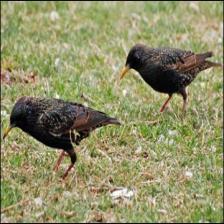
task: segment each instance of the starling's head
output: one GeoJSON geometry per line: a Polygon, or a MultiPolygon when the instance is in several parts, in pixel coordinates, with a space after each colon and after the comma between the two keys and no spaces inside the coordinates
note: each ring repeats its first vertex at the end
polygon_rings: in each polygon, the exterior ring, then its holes
{"type": "Polygon", "coordinates": [[[29,98],[25,97],[22,97],[17,101],[12,110],[10,117],[10,124],[9,129],[8,127],[4,133],[3,138],[3,139],[7,136],[11,129],[15,127],[19,127],[21,128],[25,126],[26,126],[27,122],[27,117],[32,113],[32,109],[29,102],[29,98]]]}
{"type": "Polygon", "coordinates": [[[142,66],[144,62],[145,56],[146,55],[145,52],[146,46],[142,44],[137,44],[131,48],[128,54],[125,66],[122,70],[120,75],[120,79],[122,79],[128,71],[130,69],[134,69],[138,71],[142,66]]]}

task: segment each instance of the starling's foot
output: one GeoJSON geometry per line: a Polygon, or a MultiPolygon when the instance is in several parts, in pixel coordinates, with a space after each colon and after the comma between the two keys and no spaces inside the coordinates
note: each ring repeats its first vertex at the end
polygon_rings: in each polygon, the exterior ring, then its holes
{"type": "Polygon", "coordinates": [[[63,176],[62,177],[63,180],[66,178],[70,170],[73,168],[74,164],[70,164],[68,168],[65,172],[63,176]]]}
{"type": "Polygon", "coordinates": [[[160,114],[161,113],[170,109],[168,105],[164,107],[163,106],[160,110],[160,114]]]}
{"type": "Polygon", "coordinates": [[[81,147],[76,147],[76,152],[77,152],[81,151],[81,147]]]}

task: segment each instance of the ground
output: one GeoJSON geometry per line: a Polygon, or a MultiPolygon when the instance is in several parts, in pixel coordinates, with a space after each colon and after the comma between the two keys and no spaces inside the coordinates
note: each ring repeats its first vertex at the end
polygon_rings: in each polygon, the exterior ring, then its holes
{"type": "Polygon", "coordinates": [[[214,56],[211,60],[215,62],[223,62],[223,2],[63,2],[29,2],[1,2],[1,130],[7,127],[12,106],[19,97],[26,95],[42,97],[55,97],[82,103],[116,117],[122,122],[122,126],[108,126],[97,130],[77,148],[78,160],[73,171],[69,175],[65,182],[60,182],[60,177],[70,162],[69,157],[65,159],[58,173],[51,171],[60,152],[43,145],[18,129],[14,129],[5,140],[1,142],[1,222],[161,222],[223,222],[223,175],[222,132],[223,114],[222,110],[223,86],[222,69],[210,69],[200,73],[188,89],[189,101],[187,113],[182,116],[182,97],[175,94],[168,110],[160,114],[159,109],[168,96],[156,92],[147,85],[136,72],[132,71],[119,83],[119,72],[125,63],[128,50],[136,43],[143,43],[152,47],[168,46],[190,50],[200,53],[213,50],[214,56]],[[110,194],[120,187],[128,189],[132,196],[115,200],[110,194]]]}

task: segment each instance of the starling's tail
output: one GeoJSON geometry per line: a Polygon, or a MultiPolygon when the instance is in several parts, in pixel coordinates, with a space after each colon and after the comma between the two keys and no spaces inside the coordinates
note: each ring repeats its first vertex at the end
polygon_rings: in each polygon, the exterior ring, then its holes
{"type": "Polygon", "coordinates": [[[201,53],[203,54],[197,54],[197,59],[201,61],[205,61],[205,59],[213,56],[213,52],[209,51],[211,52],[201,53]]]}
{"type": "Polygon", "coordinates": [[[210,67],[222,67],[223,69],[223,64],[221,63],[217,63],[205,60],[205,61],[209,66],[210,67]]]}
{"type": "Polygon", "coordinates": [[[213,52],[208,52],[201,54],[199,54],[195,55],[197,56],[197,61],[199,65],[199,67],[198,65],[200,71],[213,67],[223,67],[223,64],[219,63],[217,63],[206,60],[206,58],[212,57],[213,56],[213,52]]]}

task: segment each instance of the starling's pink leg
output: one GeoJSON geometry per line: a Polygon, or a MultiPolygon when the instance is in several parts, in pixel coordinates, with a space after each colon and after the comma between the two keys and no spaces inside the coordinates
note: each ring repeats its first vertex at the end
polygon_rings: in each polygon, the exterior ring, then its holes
{"type": "Polygon", "coordinates": [[[62,177],[63,180],[66,178],[69,172],[72,168],[74,165],[75,164],[70,164],[68,168],[65,172],[63,176],[62,177]]]}
{"type": "Polygon", "coordinates": [[[75,163],[77,158],[76,159],[76,154],[74,150],[75,149],[71,149],[66,151],[70,157],[71,159],[71,163],[68,168],[65,172],[63,176],[62,177],[63,180],[66,178],[70,170],[71,170],[75,163]]]}
{"type": "Polygon", "coordinates": [[[64,151],[62,151],[53,169],[54,171],[58,171],[58,169],[60,165],[61,162],[66,154],[64,151]]]}
{"type": "Polygon", "coordinates": [[[172,98],[172,95],[169,95],[169,97],[165,102],[162,107],[161,106],[160,112],[163,112],[171,98],[172,98]]]}

